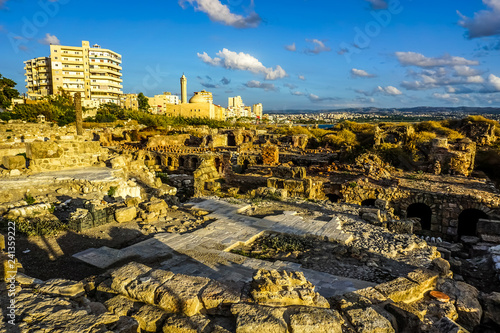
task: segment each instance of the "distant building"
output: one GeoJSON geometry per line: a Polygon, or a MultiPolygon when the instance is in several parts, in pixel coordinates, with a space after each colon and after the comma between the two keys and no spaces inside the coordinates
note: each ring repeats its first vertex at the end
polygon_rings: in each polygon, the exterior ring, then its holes
{"type": "Polygon", "coordinates": [[[200,92],[195,92],[192,98],[187,103],[187,78],[183,75],[181,78],[181,104],[165,104],[165,110],[164,114],[168,116],[178,116],[192,118],[206,118],[218,120],[225,120],[226,109],[220,105],[213,104],[213,98],[212,93],[203,90],[200,92]]]}
{"type": "Polygon", "coordinates": [[[263,115],[263,107],[262,103],[258,103],[253,105],[253,113],[254,117],[258,119],[262,119],[263,115]]]}
{"type": "Polygon", "coordinates": [[[26,86],[29,98],[36,99],[51,95],[58,94],[61,89],[72,94],[78,92],[82,94],[82,102],[84,106],[110,103],[120,104],[120,98],[122,94],[122,78],[121,55],[108,49],[102,49],[98,44],[91,47],[88,41],[82,41],[82,47],[55,45],[50,45],[50,57],[35,58],[24,62],[25,66],[26,86]]]}
{"type": "Polygon", "coordinates": [[[167,109],[167,105],[176,105],[180,104],[180,100],[178,96],[174,95],[173,95],[169,92],[165,92],[161,95],[156,95],[153,97],[148,97],[148,101],[150,108],[149,107],[149,112],[156,114],[161,114],[165,113],[167,109]]]}
{"type": "Polygon", "coordinates": [[[137,100],[138,94],[123,94],[120,98],[120,105],[122,108],[129,109],[136,111],[138,111],[139,110],[138,99],[137,100]]]}
{"type": "Polygon", "coordinates": [[[262,118],[262,104],[254,104],[253,108],[249,106],[245,106],[240,95],[235,97],[228,97],[228,107],[226,111],[226,118],[239,118],[243,117],[256,118],[262,118]]]}

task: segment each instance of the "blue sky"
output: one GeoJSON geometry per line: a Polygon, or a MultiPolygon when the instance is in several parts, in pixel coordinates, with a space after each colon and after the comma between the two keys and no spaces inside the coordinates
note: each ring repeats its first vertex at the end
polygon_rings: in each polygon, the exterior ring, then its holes
{"type": "Polygon", "coordinates": [[[17,81],[20,92],[25,92],[23,61],[34,57],[49,56],[49,42],[76,46],[86,39],[123,55],[124,92],[144,92],[148,97],[166,91],[180,93],[179,77],[184,73],[188,78],[188,94],[204,89],[213,92],[215,103],[226,106],[228,97],[241,95],[247,105],[262,102],[265,110],[296,109],[322,109],[355,107],[470,106],[500,106],[500,0],[435,1],[425,0],[355,0],[344,1],[318,0],[190,0],[144,1],[0,0],[0,73],[17,81]]]}

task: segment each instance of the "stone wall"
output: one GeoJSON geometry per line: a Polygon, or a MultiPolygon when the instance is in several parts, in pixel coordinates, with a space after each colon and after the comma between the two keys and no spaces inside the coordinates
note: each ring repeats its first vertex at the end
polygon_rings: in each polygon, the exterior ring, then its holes
{"type": "Polygon", "coordinates": [[[101,148],[99,142],[91,141],[76,141],[70,137],[69,140],[61,140],[42,142],[33,142],[27,144],[27,157],[29,160],[29,168],[36,171],[57,170],[68,168],[75,168],[80,167],[95,166],[106,160],[107,155],[107,151],[101,148]]]}

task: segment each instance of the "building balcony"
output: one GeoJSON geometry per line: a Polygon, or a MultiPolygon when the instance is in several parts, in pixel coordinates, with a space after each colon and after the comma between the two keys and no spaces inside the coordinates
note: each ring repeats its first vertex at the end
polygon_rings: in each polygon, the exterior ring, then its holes
{"type": "Polygon", "coordinates": [[[79,68],[70,66],[68,67],[63,67],[62,69],[63,73],[67,71],[73,71],[80,72],[84,72],[84,68],[82,67],[79,68]]]}
{"type": "Polygon", "coordinates": [[[68,60],[61,60],[61,63],[66,64],[83,64],[83,59],[76,59],[68,58],[68,60]]]}

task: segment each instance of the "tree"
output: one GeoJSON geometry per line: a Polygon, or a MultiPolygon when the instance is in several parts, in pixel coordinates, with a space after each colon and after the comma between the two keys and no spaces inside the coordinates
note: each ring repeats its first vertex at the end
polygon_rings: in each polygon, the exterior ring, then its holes
{"type": "Polygon", "coordinates": [[[10,79],[3,77],[0,73],[0,108],[5,108],[3,109],[10,107],[12,103],[12,98],[16,98],[19,97],[19,92],[15,89],[13,88],[16,86],[16,82],[10,79]]]}
{"type": "Polygon", "coordinates": [[[139,93],[137,97],[139,109],[143,111],[147,111],[150,107],[148,98],[141,92],[142,93],[139,93]]]}

